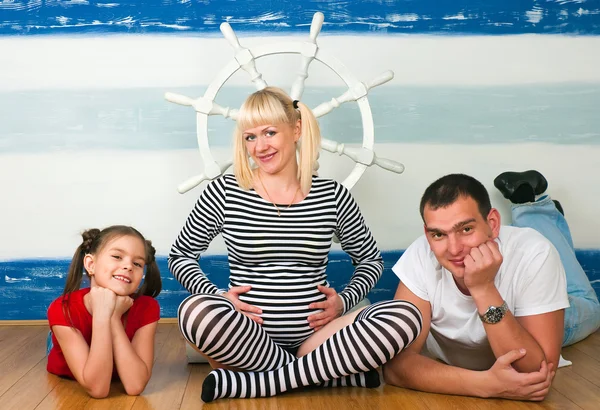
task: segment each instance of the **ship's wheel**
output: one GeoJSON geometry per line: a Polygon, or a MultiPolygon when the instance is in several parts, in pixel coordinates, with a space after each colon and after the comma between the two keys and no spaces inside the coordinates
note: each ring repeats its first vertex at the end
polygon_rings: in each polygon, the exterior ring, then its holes
{"type": "Polygon", "coordinates": [[[346,102],[356,101],[360,110],[363,131],[362,148],[347,147],[345,144],[324,138],[321,143],[322,149],[340,155],[346,155],[357,163],[342,182],[348,189],[352,188],[363,174],[366,168],[374,164],[392,172],[402,173],[405,166],[395,161],[378,157],[374,151],[374,127],[372,114],[367,95],[369,90],[391,80],[394,75],[392,71],[386,71],[367,83],[359,81],[339,60],[317,45],[317,37],[321,30],[324,19],[323,13],[318,12],[313,16],[308,42],[284,42],[261,45],[249,49],[241,46],[235,33],[228,23],[221,23],[220,30],[233,48],[235,53],[234,59],[222,69],[208,87],[204,96],[194,99],[183,95],[166,92],[165,97],[169,102],[192,107],[196,110],[197,124],[197,140],[204,167],[203,173],[192,177],[177,186],[180,193],[185,193],[206,180],[212,180],[223,174],[232,164],[231,160],[220,163],[216,162],[212,155],[208,140],[208,116],[219,115],[235,120],[238,110],[220,106],[215,101],[219,91],[232,75],[241,69],[248,73],[252,82],[259,91],[268,85],[256,68],[255,60],[268,55],[285,54],[299,54],[301,58],[300,68],[291,88],[290,95],[293,100],[300,100],[303,93],[309,67],[313,60],[320,61],[342,79],[349,89],[339,96],[323,103],[312,109],[317,118],[325,115],[346,102]]]}

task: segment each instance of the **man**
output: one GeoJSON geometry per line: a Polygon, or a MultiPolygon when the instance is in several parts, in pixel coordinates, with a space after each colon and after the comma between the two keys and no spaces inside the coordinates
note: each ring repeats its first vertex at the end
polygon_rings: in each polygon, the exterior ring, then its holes
{"type": "Polygon", "coordinates": [[[557,250],[543,235],[532,229],[502,226],[499,212],[492,207],[485,187],[477,180],[467,175],[453,174],[442,177],[429,186],[422,197],[420,207],[426,233],[410,246],[392,269],[401,280],[395,298],[412,302],[421,310],[423,317],[422,333],[413,344],[384,367],[384,378],[388,384],[431,392],[486,397],[496,397],[540,401],[547,395],[559,359],[564,330],[564,309],[569,306],[565,273],[557,250]]]}

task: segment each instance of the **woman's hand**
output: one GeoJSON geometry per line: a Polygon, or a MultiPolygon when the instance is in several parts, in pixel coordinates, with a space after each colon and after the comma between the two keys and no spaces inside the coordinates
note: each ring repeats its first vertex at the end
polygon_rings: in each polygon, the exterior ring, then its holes
{"type": "Polygon", "coordinates": [[[117,296],[112,290],[105,288],[96,286],[91,288],[89,293],[90,307],[90,312],[92,316],[110,318],[114,312],[116,301],[117,296]]]}
{"type": "Polygon", "coordinates": [[[238,286],[230,288],[229,291],[221,295],[223,296],[233,303],[237,310],[245,315],[254,321],[259,324],[263,324],[263,319],[258,315],[262,314],[262,310],[257,307],[241,301],[239,299],[239,295],[247,292],[251,290],[251,286],[238,286]]]}
{"type": "Polygon", "coordinates": [[[318,290],[326,295],[327,300],[323,302],[317,302],[309,304],[309,309],[322,309],[322,312],[313,314],[307,317],[310,327],[317,331],[325,325],[343,314],[343,302],[341,298],[334,289],[326,286],[318,285],[318,290]]]}

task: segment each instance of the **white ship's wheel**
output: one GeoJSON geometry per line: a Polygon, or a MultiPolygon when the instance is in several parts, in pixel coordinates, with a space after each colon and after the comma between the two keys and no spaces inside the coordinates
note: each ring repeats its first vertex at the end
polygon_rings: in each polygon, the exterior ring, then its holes
{"type": "Polygon", "coordinates": [[[178,94],[166,93],[165,98],[170,102],[193,107],[197,117],[197,140],[204,167],[204,172],[185,181],[178,186],[178,192],[184,193],[199,185],[202,181],[215,179],[224,173],[232,164],[231,160],[219,164],[213,158],[208,141],[208,115],[220,115],[235,120],[238,110],[220,106],[215,101],[218,92],[231,76],[241,68],[247,72],[258,91],[268,86],[256,68],[255,60],[268,55],[279,54],[301,54],[301,64],[298,75],[291,88],[290,97],[295,100],[300,100],[304,90],[304,84],[308,74],[308,68],[313,60],[320,61],[338,75],[348,85],[348,90],[338,97],[319,105],[313,109],[316,118],[321,117],[346,102],[356,101],[359,107],[362,121],[363,139],[361,148],[353,148],[325,138],[322,139],[322,149],[340,155],[344,154],[356,162],[355,166],[342,183],[350,190],[356,183],[369,165],[376,165],[396,173],[401,173],[405,170],[403,165],[395,161],[377,157],[374,151],[374,127],[371,109],[367,97],[368,90],[389,81],[393,78],[393,71],[386,71],[368,83],[361,82],[337,59],[317,46],[316,40],[324,20],[323,14],[319,12],[313,16],[308,42],[285,42],[261,45],[250,49],[241,46],[235,33],[228,23],[221,23],[220,30],[235,50],[235,58],[222,69],[208,87],[203,97],[195,99],[178,94]]]}

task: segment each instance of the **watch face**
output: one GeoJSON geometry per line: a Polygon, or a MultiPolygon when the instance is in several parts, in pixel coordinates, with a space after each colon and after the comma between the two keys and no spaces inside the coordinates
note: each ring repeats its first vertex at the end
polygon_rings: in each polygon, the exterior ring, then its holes
{"type": "Polygon", "coordinates": [[[495,307],[491,307],[486,314],[486,318],[489,323],[497,323],[503,318],[504,314],[504,312],[499,308],[495,307]]]}

